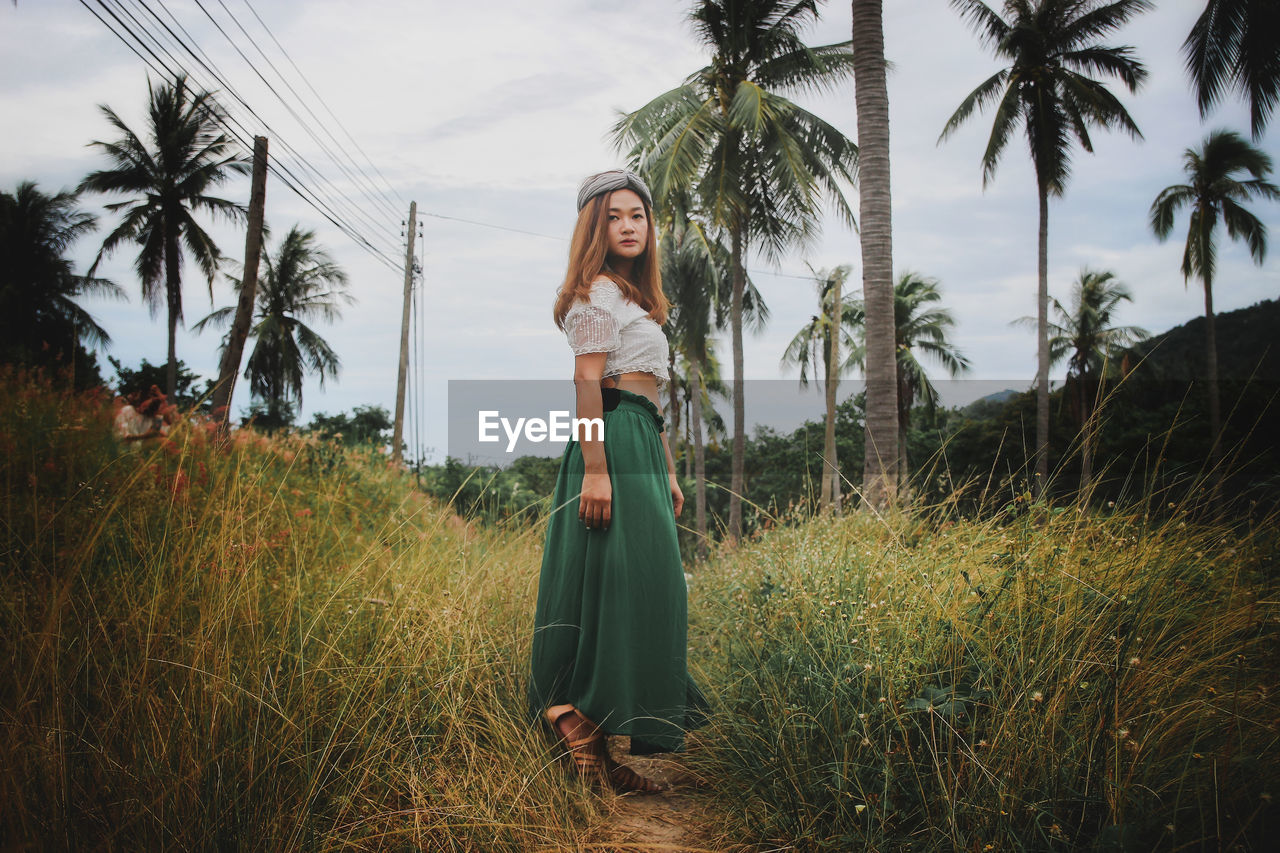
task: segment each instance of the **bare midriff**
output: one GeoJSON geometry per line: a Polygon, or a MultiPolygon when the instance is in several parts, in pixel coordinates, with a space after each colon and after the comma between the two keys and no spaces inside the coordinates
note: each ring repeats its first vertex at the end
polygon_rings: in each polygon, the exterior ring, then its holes
{"type": "Polygon", "coordinates": [[[606,388],[614,387],[629,391],[647,397],[661,412],[662,406],[659,396],[657,380],[653,374],[646,372],[627,372],[618,375],[602,378],[601,385],[606,388]]]}

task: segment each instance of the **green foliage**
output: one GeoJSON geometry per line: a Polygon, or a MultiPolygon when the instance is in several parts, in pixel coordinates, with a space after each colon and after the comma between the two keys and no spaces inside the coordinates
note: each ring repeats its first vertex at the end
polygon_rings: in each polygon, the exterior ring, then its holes
{"type": "MultiPolygon", "coordinates": [[[[144,357],[137,368],[126,367],[118,359],[109,356],[108,360],[116,374],[115,388],[117,393],[126,397],[140,396],[145,398],[153,386],[164,389],[166,381],[167,365],[153,365],[144,357]]],[[[177,384],[175,393],[168,400],[185,412],[193,411],[208,412],[210,408],[213,380],[206,380],[202,389],[197,386],[199,376],[189,369],[183,361],[177,360],[176,365],[177,384]]]]}
{"type": "Polygon", "coordinates": [[[350,415],[343,413],[332,415],[321,413],[314,414],[308,430],[330,440],[339,441],[348,446],[370,444],[380,447],[388,443],[390,438],[386,433],[393,428],[394,424],[389,413],[381,406],[363,405],[354,407],[350,415]]]}
{"type": "Polygon", "coordinates": [[[560,458],[526,456],[516,460],[508,467],[468,465],[453,457],[447,457],[444,464],[435,466],[421,466],[418,470],[420,485],[425,492],[466,518],[504,526],[511,524],[522,526],[536,522],[545,515],[549,507],[560,465],[560,458]]]}
{"type": "Polygon", "coordinates": [[[97,227],[96,217],[80,209],[78,193],[64,191],[51,196],[39,191],[35,182],[22,181],[12,193],[0,191],[0,362],[71,372],[76,388],[85,389],[101,382],[96,356],[89,347],[104,347],[110,344],[110,336],[77,302],[84,295],[123,297],[118,287],[108,280],[75,274],[66,254],[74,243],[97,227]]]}
{"type": "Polygon", "coordinates": [[[255,398],[249,407],[244,412],[241,423],[246,426],[251,425],[260,430],[267,433],[276,433],[291,427],[295,422],[297,414],[297,406],[288,400],[266,401],[255,398]]]}

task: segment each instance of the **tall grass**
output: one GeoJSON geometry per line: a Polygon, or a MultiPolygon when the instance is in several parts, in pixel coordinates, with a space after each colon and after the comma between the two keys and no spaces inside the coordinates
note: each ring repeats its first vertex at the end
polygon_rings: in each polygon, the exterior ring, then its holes
{"type": "Polygon", "coordinates": [[[555,762],[555,753],[526,719],[524,689],[540,534],[486,534],[412,493],[379,455],[296,438],[264,439],[246,430],[219,451],[199,427],[187,424],[162,444],[122,449],[110,436],[110,405],[104,398],[59,394],[28,376],[0,375],[0,444],[3,448],[3,567],[0,571],[0,646],[7,675],[0,683],[0,835],[7,849],[151,848],[524,850],[568,847],[603,811],[555,762]]]}
{"type": "MultiPolygon", "coordinates": [[[[524,689],[543,526],[488,528],[458,520],[375,454],[296,437],[266,439],[244,430],[222,448],[192,422],[162,443],[126,448],[113,441],[106,398],[58,393],[33,377],[0,372],[0,652],[0,842],[5,848],[500,850],[611,850],[610,799],[587,794],[526,716],[524,689]]],[[[1105,511],[1036,507],[1017,495],[1000,511],[964,518],[953,503],[898,517],[792,518],[691,570],[690,662],[717,711],[685,761],[708,783],[699,812],[726,816],[697,837],[800,850],[1266,849],[1280,826],[1273,800],[1279,779],[1277,519],[1228,528],[1182,504],[1105,511]]]]}
{"type": "Polygon", "coordinates": [[[1280,825],[1272,802],[1280,776],[1278,743],[1276,519],[1240,530],[1189,523],[1190,508],[1171,507],[1165,521],[1144,520],[1141,510],[1097,515],[1071,506],[1036,515],[1014,509],[981,520],[853,517],[785,526],[712,563],[695,581],[701,660],[720,703],[700,770],[714,779],[749,837],[816,850],[1266,849],[1280,825]]]}

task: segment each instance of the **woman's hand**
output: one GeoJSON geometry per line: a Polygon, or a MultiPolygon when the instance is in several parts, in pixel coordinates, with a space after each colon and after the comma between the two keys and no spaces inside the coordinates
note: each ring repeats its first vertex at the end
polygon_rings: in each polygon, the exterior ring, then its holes
{"type": "Polygon", "coordinates": [[[611,502],[612,488],[608,473],[589,473],[584,474],[579,506],[579,517],[588,529],[608,529],[611,518],[611,502]]]}
{"type": "Polygon", "coordinates": [[[669,472],[669,482],[673,503],[674,515],[678,518],[681,514],[684,498],[682,491],[679,486],[676,474],[669,472]]]}

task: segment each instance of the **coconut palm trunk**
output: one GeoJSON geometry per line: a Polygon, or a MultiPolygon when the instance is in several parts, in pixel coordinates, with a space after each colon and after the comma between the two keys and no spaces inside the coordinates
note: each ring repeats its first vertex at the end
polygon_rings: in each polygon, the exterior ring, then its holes
{"type": "Polygon", "coordinates": [[[1092,477],[1092,467],[1094,430],[1092,420],[1094,397],[1084,379],[1079,377],[1076,384],[1080,424],[1081,452],[1081,472],[1079,492],[1082,497],[1087,496],[1092,477]]]}
{"type": "Polygon", "coordinates": [[[182,315],[180,265],[177,222],[172,210],[165,214],[163,230],[165,243],[164,252],[165,258],[167,319],[168,327],[166,381],[166,393],[171,400],[176,391],[177,375],[176,330],[182,315]]]}
{"type": "Polygon", "coordinates": [[[669,413],[669,432],[670,440],[676,443],[672,451],[674,464],[676,460],[674,457],[681,452],[680,441],[681,416],[682,412],[679,397],[679,389],[677,380],[676,355],[674,348],[669,348],[668,375],[672,378],[668,385],[669,397],[668,409],[669,413]]]}
{"type": "Polygon", "coordinates": [[[1038,182],[1039,210],[1038,253],[1037,327],[1036,421],[1036,436],[1035,469],[1032,486],[1032,495],[1037,498],[1041,497],[1048,478],[1049,406],[1048,282],[1048,199],[1049,189],[1042,178],[1038,182]]]}
{"type": "Polygon", "coordinates": [[[745,449],[745,395],[743,369],[744,362],[742,329],[745,270],[743,265],[744,241],[741,228],[734,228],[731,238],[731,259],[733,275],[731,315],[733,373],[733,398],[734,420],[733,450],[729,512],[729,538],[734,544],[742,537],[742,499],[745,489],[744,477],[745,449]]]}
{"type": "Polygon", "coordinates": [[[833,276],[833,310],[831,324],[829,355],[827,363],[825,391],[826,401],[826,419],[824,440],[823,469],[821,492],[821,508],[823,512],[829,511],[839,514],[841,506],[841,493],[835,437],[836,403],[840,361],[839,344],[842,316],[841,276],[833,276]]]}
{"type": "Polygon", "coordinates": [[[1206,369],[1209,401],[1210,431],[1210,446],[1209,461],[1215,490],[1214,501],[1220,500],[1221,477],[1217,471],[1218,463],[1221,457],[1221,422],[1218,363],[1216,341],[1216,325],[1212,293],[1212,273],[1207,273],[1204,279],[1206,334],[1206,369]]]}
{"type": "Polygon", "coordinates": [[[859,155],[860,212],[864,299],[866,310],[866,445],[863,487],[865,500],[875,509],[883,509],[896,499],[898,443],[897,384],[894,345],[894,312],[889,145],[889,123],[881,0],[852,0],[852,32],[859,155]]]}
{"type": "Polygon", "coordinates": [[[910,497],[909,480],[909,469],[907,439],[910,417],[910,410],[912,394],[900,373],[898,384],[898,477],[898,495],[908,501],[910,497]]]}
{"type": "Polygon", "coordinates": [[[702,403],[703,385],[700,359],[695,355],[690,360],[690,380],[692,387],[691,402],[692,410],[689,427],[692,431],[694,465],[695,469],[695,515],[697,534],[697,551],[699,560],[707,557],[707,501],[705,467],[705,453],[702,431],[702,403]]]}

